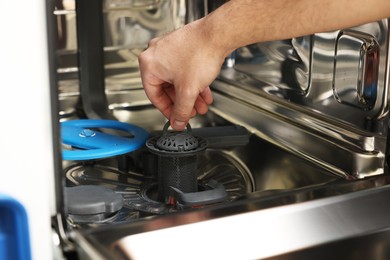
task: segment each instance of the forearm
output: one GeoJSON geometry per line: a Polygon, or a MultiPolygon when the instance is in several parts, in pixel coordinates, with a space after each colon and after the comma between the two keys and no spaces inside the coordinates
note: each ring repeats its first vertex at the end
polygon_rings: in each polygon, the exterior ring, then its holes
{"type": "Polygon", "coordinates": [[[231,0],[200,21],[203,32],[211,43],[217,48],[223,49],[226,55],[235,49],[242,46],[258,42],[285,39],[306,35],[318,32],[324,32],[349,27],[382,19],[390,16],[390,0],[384,0],[276,0],[231,0]]]}
{"type": "Polygon", "coordinates": [[[349,27],[390,17],[390,0],[231,0],[205,17],[161,37],[150,41],[148,49],[139,56],[141,75],[146,94],[152,102],[170,121],[172,127],[176,130],[183,130],[191,117],[198,113],[205,114],[213,99],[209,87],[218,74],[226,56],[239,47],[258,42],[284,39],[349,27]]]}

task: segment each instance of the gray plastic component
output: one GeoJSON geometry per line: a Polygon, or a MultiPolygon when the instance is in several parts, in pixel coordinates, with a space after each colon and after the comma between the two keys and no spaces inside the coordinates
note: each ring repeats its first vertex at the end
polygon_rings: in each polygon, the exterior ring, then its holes
{"type": "Polygon", "coordinates": [[[189,193],[185,193],[180,190],[176,188],[171,186],[171,190],[173,194],[172,194],[177,204],[180,208],[184,208],[194,206],[198,206],[212,204],[222,202],[228,200],[228,195],[223,185],[214,180],[210,180],[206,185],[210,189],[203,191],[193,192],[189,193]]]}
{"type": "Polygon", "coordinates": [[[100,214],[113,213],[118,211],[122,208],[123,204],[123,198],[122,196],[107,188],[100,186],[86,185],[82,185],[84,186],[67,187],[65,191],[67,203],[68,213],[74,215],[89,215],[100,214]]]}
{"type": "Polygon", "coordinates": [[[208,148],[222,148],[229,147],[244,146],[249,143],[250,134],[246,128],[242,126],[236,125],[230,126],[207,127],[192,129],[193,134],[200,137],[205,138],[208,144],[208,148]]]}
{"type": "MultiPolygon", "coordinates": [[[[201,138],[207,140],[207,148],[226,148],[240,146],[244,146],[248,144],[250,137],[250,133],[245,127],[237,125],[232,125],[230,126],[217,126],[213,127],[193,128],[191,130],[193,135],[201,138]]],[[[161,131],[153,131],[150,136],[161,136],[161,131]]]]}

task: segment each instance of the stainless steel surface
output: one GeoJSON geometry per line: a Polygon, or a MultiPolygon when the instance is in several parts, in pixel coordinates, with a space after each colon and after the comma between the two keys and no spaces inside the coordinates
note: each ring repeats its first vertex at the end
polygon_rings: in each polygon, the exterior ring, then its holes
{"type": "MultiPolygon", "coordinates": [[[[193,210],[162,216],[144,218],[140,221],[134,218],[115,225],[98,226],[92,225],[88,228],[75,228],[71,234],[82,254],[98,256],[102,259],[113,258],[126,259],[155,258],[144,250],[152,245],[160,257],[164,258],[168,256],[173,259],[183,257],[180,250],[159,252],[167,245],[163,243],[161,248],[153,245],[163,237],[168,241],[170,237],[181,237],[184,244],[202,240],[205,244],[201,251],[211,250],[206,257],[214,258],[215,254],[228,259],[234,259],[238,254],[246,259],[253,256],[268,257],[345,238],[382,227],[383,223],[372,219],[372,225],[360,225],[366,217],[358,210],[366,207],[361,198],[353,200],[356,210],[350,210],[354,215],[352,220],[348,220],[348,225],[342,226],[344,217],[351,218],[343,209],[349,210],[350,198],[347,194],[361,190],[368,190],[389,184],[388,176],[369,178],[358,181],[347,181],[321,169],[268,142],[261,139],[253,132],[249,145],[242,147],[235,147],[207,156],[206,168],[220,162],[217,155],[224,156],[242,167],[254,180],[257,192],[251,193],[234,201],[199,210],[193,210]],[[322,199],[340,194],[345,195],[324,203],[322,199]],[[255,240],[248,238],[248,231],[257,235],[255,240]],[[310,201],[314,204],[308,207],[303,204],[310,201]],[[271,239],[280,239],[281,243],[277,243],[271,239]],[[286,204],[291,205],[287,209],[283,209],[286,204]],[[340,229],[344,232],[333,232],[340,229]],[[259,243],[265,246],[258,247],[259,243]],[[319,228],[314,228],[322,223],[319,228]]],[[[194,118],[192,124],[197,126],[214,125],[225,125],[231,123],[211,112],[207,116],[194,118]]],[[[144,109],[122,108],[115,112],[123,118],[131,118],[135,121],[143,120],[144,109]]],[[[149,115],[154,115],[148,119],[156,123],[161,114],[152,108],[149,115]]],[[[180,244],[186,250],[190,249],[184,245],[180,244]]],[[[89,179],[84,176],[83,181],[89,179]]],[[[194,253],[195,258],[200,256],[194,253]]],[[[104,185],[104,180],[99,183],[104,185]]],[[[161,129],[162,125],[156,128],[161,129]]]]}
{"type": "Polygon", "coordinates": [[[278,146],[312,162],[318,166],[347,179],[355,179],[384,173],[386,141],[386,136],[355,129],[350,127],[346,124],[312,111],[301,108],[289,102],[284,103],[271,97],[260,95],[254,95],[240,88],[220,81],[215,81],[212,88],[219,91],[214,93],[214,106],[210,109],[237,124],[242,124],[259,136],[278,146]]]}
{"type": "Polygon", "coordinates": [[[239,85],[258,90],[285,100],[347,123],[353,127],[372,132],[376,131],[368,125],[367,121],[381,120],[387,111],[388,64],[389,32],[387,19],[349,29],[332,32],[322,33],[288,40],[254,44],[237,50],[234,70],[240,72],[235,78],[231,73],[221,74],[221,79],[232,80],[239,85]],[[371,93],[372,107],[367,107],[362,100],[362,88],[369,87],[363,85],[364,78],[376,83],[371,93]],[[341,95],[347,95],[346,100],[341,95]],[[379,71],[369,71],[374,69],[375,68],[379,71]]]}
{"type": "MultiPolygon", "coordinates": [[[[183,25],[185,20],[185,1],[181,0],[151,0],[143,1],[133,0],[129,1],[115,0],[108,0],[103,1],[104,9],[104,28],[97,28],[104,31],[104,42],[105,72],[108,88],[122,86],[126,85],[135,78],[139,78],[138,65],[138,54],[144,49],[152,38],[159,36],[183,25]]],[[[65,1],[58,1],[54,14],[57,16],[58,26],[58,66],[57,70],[61,85],[65,87],[70,80],[76,80],[76,86],[78,77],[77,46],[75,5],[75,0],[65,1]]]]}
{"type": "MultiPolygon", "coordinates": [[[[387,202],[387,198],[390,194],[389,186],[374,187],[378,185],[386,185],[389,180],[382,179],[375,184],[365,180],[343,183],[327,195],[332,197],[303,202],[300,198],[305,192],[279,196],[282,203],[296,197],[296,203],[274,208],[262,209],[267,202],[266,197],[259,197],[248,200],[238,201],[232,204],[198,211],[186,212],[168,216],[151,219],[130,225],[113,226],[87,231],[78,231],[74,233],[74,239],[78,242],[78,236],[82,239],[86,247],[93,248],[105,257],[124,259],[153,259],[157,258],[182,259],[185,254],[185,259],[262,259],[278,256],[305,249],[362,235],[386,230],[388,226],[388,219],[390,215],[390,208],[387,202]],[[371,187],[371,190],[364,190],[337,196],[334,194],[343,194],[343,185],[346,190],[360,189],[364,186],[371,187]],[[193,245],[199,243],[201,240],[201,250],[194,250],[193,245]],[[172,250],[172,242],[175,246],[172,250]]],[[[315,194],[315,189],[306,191],[307,194],[315,194]]],[[[337,258],[339,252],[335,252],[331,255],[337,258]]]]}
{"type": "Polygon", "coordinates": [[[218,80],[212,85],[219,94],[212,108],[248,126],[252,126],[262,136],[282,147],[325,168],[330,169],[339,175],[349,179],[360,178],[384,173],[388,120],[388,91],[389,63],[388,54],[389,38],[388,19],[377,22],[339,31],[312,35],[296,39],[258,44],[247,46],[236,51],[235,66],[223,69],[218,80]],[[237,99],[255,109],[249,108],[242,104],[239,105],[248,113],[238,112],[225,104],[229,102],[224,96],[237,99]]]}
{"type": "MultiPolygon", "coordinates": [[[[118,166],[118,161],[114,158],[93,162],[73,163],[64,170],[66,177],[68,187],[86,185],[101,186],[112,190],[123,197],[124,202],[123,207],[113,214],[110,214],[103,218],[94,219],[92,215],[86,216],[85,221],[78,221],[77,217],[69,216],[68,221],[76,228],[81,228],[87,226],[94,226],[100,224],[125,223],[130,223],[150,215],[162,215],[182,210],[169,205],[165,205],[157,196],[160,191],[160,184],[158,180],[157,167],[150,166],[142,171],[131,171],[118,166]],[[150,171],[151,167],[154,171],[150,171]]],[[[248,168],[238,159],[221,150],[216,150],[210,149],[200,156],[197,167],[196,176],[198,188],[202,188],[210,181],[215,181],[223,185],[227,195],[226,202],[235,200],[255,191],[254,180],[248,168]]],[[[134,153],[130,161],[140,164],[141,161],[146,164],[145,155],[141,150],[138,155],[134,153]]],[[[150,165],[154,162],[149,160],[150,165]]]]}
{"type": "MultiPolygon", "coordinates": [[[[214,101],[207,116],[199,116],[191,120],[191,127],[218,126],[236,124],[245,126],[250,132],[250,141],[247,145],[207,151],[199,166],[205,174],[209,174],[220,180],[224,179],[223,171],[230,170],[236,181],[224,183],[233,195],[231,201],[217,205],[156,216],[143,216],[127,212],[125,221],[101,224],[95,223],[84,226],[70,224],[67,235],[77,248],[81,259],[183,258],[238,259],[249,259],[285,256],[297,251],[327,244],[388,228],[390,213],[386,197],[390,195],[387,171],[389,60],[389,20],[377,22],[333,32],[321,33],[293,39],[255,44],[238,49],[228,57],[217,80],[212,85],[214,101]],[[201,241],[201,248],[193,249],[201,241]]],[[[109,109],[118,120],[142,126],[149,131],[161,130],[166,120],[150,103],[142,89],[137,58],[149,40],[201,17],[225,1],[202,1],[168,0],[132,1],[106,0],[104,4],[105,60],[105,83],[109,109]]],[[[62,120],[79,119],[79,91],[74,1],[60,1],[56,12],[59,31],[58,63],[60,114],[62,120]]],[[[76,168],[70,179],[72,185],[90,181],[97,185],[105,185],[126,188],[128,183],[118,176],[118,169],[108,162],[102,162],[103,167],[110,167],[99,176],[91,176],[76,168]]],[[[63,162],[66,167],[72,162],[63,162]]],[[[137,187],[130,192],[137,193],[137,187]]]]}
{"type": "MultiPolygon", "coordinates": [[[[331,171],[329,171],[319,168],[276,146],[272,143],[261,139],[257,133],[252,132],[248,144],[244,146],[228,147],[224,149],[211,149],[201,156],[199,166],[200,170],[205,176],[211,173],[214,175],[220,175],[231,168],[230,164],[234,166],[235,171],[241,174],[247,184],[245,193],[249,193],[253,191],[272,191],[293,189],[318,184],[325,183],[340,178],[331,171]]],[[[130,122],[134,124],[141,125],[150,131],[155,130],[161,130],[166,121],[156,109],[148,105],[129,107],[125,108],[121,107],[114,108],[113,113],[119,120],[130,122]]],[[[233,124],[215,113],[211,112],[204,116],[199,116],[189,121],[194,128],[209,126],[221,126],[233,124]]],[[[143,90],[135,90],[127,92],[129,96],[132,96],[132,92],[137,93],[143,90]]],[[[227,107],[233,103],[226,103],[227,107]]]]}
{"type": "MultiPolygon", "coordinates": [[[[212,86],[217,93],[212,110],[217,114],[243,124],[271,142],[327,170],[349,179],[363,178],[384,173],[388,118],[388,91],[389,63],[388,55],[389,41],[388,19],[338,31],[318,34],[286,40],[255,44],[238,49],[229,57],[218,79],[212,86]],[[237,105],[248,111],[247,115],[225,105],[224,96],[248,103],[247,106],[237,105]]],[[[106,0],[105,5],[105,28],[106,88],[110,109],[131,108],[147,104],[148,100],[144,98],[138,68],[137,56],[146,46],[149,39],[181,26],[186,22],[200,17],[224,2],[220,1],[211,4],[206,1],[148,1],[141,5],[138,1],[123,2],[106,0]]],[[[76,49],[74,30],[74,14],[71,1],[66,1],[63,8],[56,11],[59,21],[64,21],[61,39],[66,39],[66,43],[58,50],[59,60],[60,115],[66,119],[77,117],[78,86],[76,49]]],[[[126,118],[118,117],[124,121],[134,120],[126,113],[126,118]]],[[[147,128],[156,128],[151,121],[147,128]]],[[[150,112],[150,108],[144,111],[146,117],[150,112]]]]}
{"type": "Polygon", "coordinates": [[[342,201],[337,197],[304,203],[299,205],[292,205],[269,210],[257,211],[219,218],[185,225],[166,228],[158,231],[151,230],[140,234],[131,235],[114,242],[111,246],[120,253],[131,259],[153,259],[157,258],[182,259],[184,255],[186,259],[261,259],[313,246],[347,238],[361,234],[371,233],[388,227],[388,219],[390,215],[390,208],[385,197],[389,196],[389,188],[382,192],[375,191],[365,192],[359,192],[345,196],[342,201]],[[192,250],[195,241],[202,241],[201,250],[192,250]],[[173,241],[165,238],[174,238],[175,250],[167,250],[173,241]],[[372,200],[384,206],[380,208],[373,206],[372,200]],[[366,219],[372,214],[376,214],[374,218],[366,219]],[[233,237],[226,235],[227,227],[229,232],[233,237]],[[154,250],[147,250],[152,244],[154,250]],[[256,234],[255,238],[248,236],[256,234]]]}

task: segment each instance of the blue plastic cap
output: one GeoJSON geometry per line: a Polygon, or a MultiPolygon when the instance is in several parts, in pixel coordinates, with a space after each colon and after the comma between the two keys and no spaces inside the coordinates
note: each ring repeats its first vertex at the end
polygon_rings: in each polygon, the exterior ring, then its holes
{"type": "Polygon", "coordinates": [[[120,155],[134,151],[138,149],[144,145],[149,135],[147,131],[140,127],[130,124],[113,120],[101,120],[84,119],[80,120],[72,120],[61,123],[62,137],[62,142],[67,145],[81,149],[79,150],[63,150],[63,158],[66,160],[87,160],[105,158],[113,156],[120,155]],[[95,128],[113,129],[123,131],[129,134],[132,138],[127,138],[104,133],[93,130],[95,128]]]}
{"type": "Polygon", "coordinates": [[[27,214],[25,209],[19,202],[12,198],[6,195],[0,194],[0,259],[27,260],[31,259],[31,251],[30,244],[28,223],[27,214]]]}

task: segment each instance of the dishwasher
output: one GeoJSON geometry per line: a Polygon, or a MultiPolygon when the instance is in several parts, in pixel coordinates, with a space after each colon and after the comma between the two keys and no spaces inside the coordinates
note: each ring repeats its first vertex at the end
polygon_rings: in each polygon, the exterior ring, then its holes
{"type": "MultiPolygon", "coordinates": [[[[40,259],[77,259],[311,259],[315,257],[322,259],[388,259],[390,252],[389,232],[390,222],[388,159],[389,20],[383,20],[350,28],[289,39],[253,44],[239,48],[227,57],[218,76],[211,86],[214,101],[207,114],[193,117],[184,131],[175,133],[161,113],[151,104],[143,90],[137,56],[146,49],[149,41],[206,15],[226,1],[190,0],[58,0],[44,2],[26,12],[31,13],[39,7],[42,24],[36,25],[45,37],[42,48],[43,60],[48,61],[41,74],[46,78],[46,114],[32,113],[34,123],[50,132],[49,153],[45,161],[38,152],[30,154],[51,167],[40,179],[30,176],[39,167],[36,161],[21,173],[15,172],[19,179],[0,186],[0,207],[4,221],[0,222],[0,246],[4,255],[17,259],[18,255],[40,259]],[[40,182],[41,189],[51,189],[52,198],[46,199],[35,189],[22,195],[13,191],[28,180],[40,182]],[[44,213],[50,230],[45,254],[38,248],[41,235],[35,223],[44,213]],[[50,210],[39,210],[37,205],[46,204],[51,201],[50,210]],[[12,255],[9,245],[22,248],[12,255]],[[13,221],[16,231],[8,230],[13,221]]],[[[15,145],[5,139],[4,154],[22,167],[23,155],[6,155],[15,145]]],[[[21,103],[20,114],[27,118],[29,113],[21,103]]],[[[39,106],[39,100],[30,100],[30,104],[39,106]]]]}

